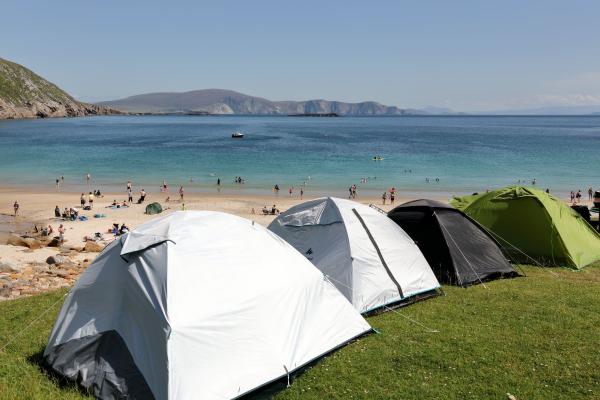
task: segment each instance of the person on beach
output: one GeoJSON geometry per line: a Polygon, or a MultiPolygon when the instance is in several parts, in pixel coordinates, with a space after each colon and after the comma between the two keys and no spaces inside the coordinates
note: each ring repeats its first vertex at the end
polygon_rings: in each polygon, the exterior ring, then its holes
{"type": "Polygon", "coordinates": [[[164,192],[168,192],[168,188],[166,180],[163,179],[162,188],[161,190],[164,192]]]}
{"type": "Polygon", "coordinates": [[[55,217],[59,218],[61,217],[61,213],[60,209],[58,205],[56,205],[54,212],[55,217]]]}
{"type": "Polygon", "coordinates": [[[303,198],[304,190],[301,186],[300,191],[300,197],[301,201],[303,198]]]}
{"type": "Polygon", "coordinates": [[[126,202],[130,203],[133,202],[132,191],[131,187],[130,186],[127,190],[128,196],[128,201],[126,202]]]}
{"type": "Polygon", "coordinates": [[[55,181],[57,191],[59,188],[60,181],[58,177],[55,181]]]}
{"type": "Polygon", "coordinates": [[[64,185],[64,176],[65,175],[61,176],[61,181],[64,185]]]}
{"type": "Polygon", "coordinates": [[[393,205],[395,200],[395,191],[392,191],[390,194],[390,204],[393,205]]]}
{"type": "Polygon", "coordinates": [[[353,198],[352,197],[352,187],[351,185],[348,189],[349,193],[349,199],[353,198]]]}
{"type": "Polygon", "coordinates": [[[91,182],[91,177],[90,173],[87,173],[86,178],[86,183],[88,187],[89,190],[91,182]]]}
{"type": "Polygon", "coordinates": [[[217,186],[220,186],[221,185],[221,181],[219,177],[217,180],[217,186]]]}
{"type": "Polygon", "coordinates": [[[64,242],[64,235],[66,231],[65,226],[64,228],[63,224],[60,224],[58,230],[59,235],[59,239],[61,243],[64,242]]]}
{"type": "Polygon", "coordinates": [[[593,188],[591,187],[589,187],[588,192],[588,201],[590,201],[590,203],[593,199],[593,188]]]}
{"type": "Polygon", "coordinates": [[[184,200],[184,190],[182,184],[179,189],[180,201],[183,202],[184,200]]]}
{"type": "Polygon", "coordinates": [[[89,192],[88,197],[88,201],[90,209],[90,211],[93,207],[94,197],[95,197],[93,193],[91,192],[89,192]]]}
{"type": "Polygon", "coordinates": [[[186,209],[185,203],[182,203],[182,211],[185,211],[186,209]]]}
{"type": "Polygon", "coordinates": [[[81,193],[80,200],[80,204],[82,208],[84,207],[86,202],[84,193],[81,193]]]}
{"type": "Polygon", "coordinates": [[[131,181],[128,181],[127,184],[127,190],[128,190],[132,189],[132,185],[131,181]]]}
{"type": "Polygon", "coordinates": [[[582,195],[581,190],[578,190],[576,194],[576,198],[578,204],[579,203],[581,202],[582,195]]]}
{"type": "Polygon", "coordinates": [[[142,188],[140,192],[140,197],[137,203],[140,204],[144,202],[146,197],[146,193],[144,189],[142,188]]]}
{"type": "Polygon", "coordinates": [[[16,201],[15,201],[13,206],[14,210],[14,216],[16,217],[18,213],[19,207],[20,207],[18,202],[16,201]]]}
{"type": "Polygon", "coordinates": [[[382,204],[385,205],[386,203],[387,196],[387,192],[384,191],[382,195],[382,204]]]}
{"type": "Polygon", "coordinates": [[[293,187],[289,187],[288,192],[289,190],[289,195],[291,198],[293,191],[293,187]]]}

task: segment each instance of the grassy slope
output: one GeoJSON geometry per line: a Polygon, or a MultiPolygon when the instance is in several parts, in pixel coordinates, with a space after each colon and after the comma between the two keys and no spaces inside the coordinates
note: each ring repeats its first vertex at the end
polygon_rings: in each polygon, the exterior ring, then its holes
{"type": "MultiPolygon", "coordinates": [[[[507,399],[506,393],[514,394],[519,399],[600,399],[600,267],[596,266],[579,272],[553,269],[556,276],[547,270],[531,267],[524,268],[529,277],[488,283],[489,291],[480,285],[466,289],[445,286],[446,295],[407,307],[399,312],[439,331],[439,333],[428,333],[399,315],[390,312],[369,318],[370,323],[382,333],[367,336],[326,358],[296,379],[291,388],[278,394],[277,399],[321,399],[325,398],[352,399],[394,398],[399,399],[507,399]]],[[[67,398],[85,398],[72,386],[61,387],[40,370],[37,364],[58,309],[58,305],[29,331],[0,354],[0,399],[67,398]]],[[[39,313],[63,295],[63,291],[29,298],[0,303],[0,346],[39,313]]]]}
{"type": "Polygon", "coordinates": [[[55,85],[47,81],[30,70],[18,64],[0,58],[0,98],[10,103],[20,106],[24,106],[27,101],[37,101],[44,102],[52,100],[62,103],[75,102],[75,100],[55,85]]]}

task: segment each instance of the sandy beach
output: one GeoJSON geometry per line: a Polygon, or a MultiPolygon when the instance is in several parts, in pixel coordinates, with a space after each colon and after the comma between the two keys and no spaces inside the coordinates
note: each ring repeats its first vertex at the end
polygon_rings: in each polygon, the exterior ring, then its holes
{"type": "MultiPolygon", "coordinates": [[[[222,193],[204,194],[196,193],[186,194],[182,203],[175,188],[168,193],[150,192],[143,204],[132,204],[128,207],[120,208],[108,208],[114,200],[123,201],[123,193],[107,193],[95,199],[93,210],[80,210],[80,201],[80,193],[69,191],[52,191],[18,187],[8,187],[0,191],[0,214],[2,218],[2,233],[0,239],[0,299],[12,298],[36,293],[41,291],[70,285],[96,256],[98,252],[82,251],[86,243],[83,238],[94,236],[97,232],[102,234],[102,240],[97,243],[102,247],[116,238],[109,231],[113,223],[124,224],[131,229],[159,215],[145,215],[146,204],[159,201],[164,210],[162,215],[183,209],[183,203],[186,210],[208,210],[225,212],[251,219],[265,226],[271,222],[274,215],[262,215],[262,208],[266,205],[269,209],[275,204],[278,210],[283,211],[299,203],[320,196],[303,196],[302,200],[297,192],[291,196],[287,193],[256,195],[222,193]],[[53,226],[55,236],[60,223],[65,227],[65,241],[61,246],[32,249],[25,247],[5,244],[11,230],[18,234],[24,234],[26,229],[31,233],[34,225],[41,227],[53,226]],[[79,210],[79,214],[88,217],[87,221],[68,221],[54,217],[54,209],[57,205],[62,211],[66,207],[72,207],[79,210]],[[60,255],[67,261],[59,265],[47,264],[48,257],[60,255]],[[20,206],[17,217],[13,217],[13,204],[17,200],[20,206]],[[94,214],[104,214],[104,218],[95,218],[94,214]],[[165,201],[167,197],[175,200],[165,201]]],[[[380,198],[368,197],[361,198],[359,194],[355,200],[364,204],[374,204],[387,211],[392,207],[388,201],[382,206],[380,198]]],[[[405,196],[396,198],[396,205],[412,198],[405,196]]],[[[140,196],[135,193],[134,201],[140,196]]]]}

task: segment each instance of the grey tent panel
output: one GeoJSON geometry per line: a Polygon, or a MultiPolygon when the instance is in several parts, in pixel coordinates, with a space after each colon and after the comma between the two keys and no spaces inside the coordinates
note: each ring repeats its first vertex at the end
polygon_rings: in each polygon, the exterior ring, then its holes
{"type": "Polygon", "coordinates": [[[79,384],[90,391],[95,397],[100,398],[155,399],[143,376],[135,364],[131,355],[120,335],[115,331],[109,331],[94,335],[72,340],[54,347],[44,356],[44,362],[49,369],[79,384]]]}
{"type": "Polygon", "coordinates": [[[449,249],[457,277],[460,284],[476,283],[505,275],[510,275],[515,272],[504,256],[498,245],[477,225],[469,220],[459,213],[452,210],[443,209],[436,211],[441,229],[449,249]]]}

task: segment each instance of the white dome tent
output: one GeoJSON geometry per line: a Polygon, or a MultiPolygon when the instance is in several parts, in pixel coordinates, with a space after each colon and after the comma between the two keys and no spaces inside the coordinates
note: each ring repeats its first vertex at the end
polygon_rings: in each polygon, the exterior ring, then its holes
{"type": "Polygon", "coordinates": [[[348,200],[329,197],[305,202],[291,208],[279,216],[269,225],[269,229],[285,240],[302,253],[330,279],[359,312],[364,313],[395,303],[404,302],[426,293],[434,293],[440,286],[433,272],[418,247],[402,229],[384,214],[370,207],[348,200]]]}
{"type": "Polygon", "coordinates": [[[45,362],[52,370],[88,388],[99,398],[187,399],[226,399],[238,397],[285,376],[370,330],[370,326],[327,279],[299,253],[278,237],[252,221],[223,213],[187,211],[175,213],[149,222],[108,246],[88,268],[70,292],[59,314],[44,353],[45,362]]]}

